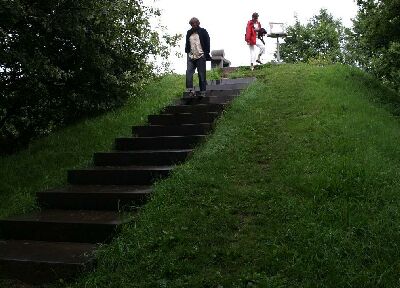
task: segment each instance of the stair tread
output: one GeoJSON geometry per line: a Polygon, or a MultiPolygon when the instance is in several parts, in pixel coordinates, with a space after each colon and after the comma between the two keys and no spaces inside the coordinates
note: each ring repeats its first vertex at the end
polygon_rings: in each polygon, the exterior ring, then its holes
{"type": "MultiPolygon", "coordinates": [[[[172,125],[168,125],[168,127],[184,127],[201,126],[207,126],[211,125],[208,123],[181,123],[183,124],[172,125]]],[[[151,128],[152,127],[165,127],[165,125],[155,124],[148,124],[150,125],[134,126],[132,127],[147,127],[151,128]]]]}
{"type": "MultiPolygon", "coordinates": [[[[179,123],[179,122],[181,119],[176,119],[172,117],[170,117],[167,119],[151,119],[149,125],[158,125],[166,127],[174,126],[184,124],[202,124],[206,125],[207,124],[209,125],[215,122],[216,117],[213,119],[201,119],[202,122],[193,122],[194,123],[186,122],[188,123],[183,122],[179,123]],[[156,124],[153,122],[157,122],[162,121],[165,120],[171,120],[171,121],[166,123],[160,124],[156,124]],[[172,119],[168,119],[170,118],[172,118],[172,119]]],[[[204,136],[204,134],[192,134],[190,135],[185,135],[181,137],[201,136],[204,136]]],[[[194,119],[183,119],[185,121],[191,121],[194,119]]],[[[167,135],[170,136],[174,136],[172,135],[167,135]]],[[[193,120],[195,121],[197,119],[193,120]]]]}
{"type": "MultiPolygon", "coordinates": [[[[212,103],[198,103],[196,104],[191,105],[183,104],[173,104],[166,107],[166,108],[171,107],[178,107],[176,106],[183,107],[191,107],[202,106],[200,107],[207,106],[220,106],[224,104],[212,103]]],[[[219,97],[217,96],[206,96],[209,97],[219,97]]]]}
{"type": "Polygon", "coordinates": [[[205,112],[201,111],[199,112],[195,111],[197,112],[179,112],[173,113],[169,112],[165,112],[161,114],[157,114],[151,115],[149,116],[163,116],[161,117],[167,116],[171,116],[188,115],[192,115],[199,116],[207,114],[217,115],[220,113],[218,112],[205,112]]]}
{"type": "MultiPolygon", "coordinates": [[[[238,94],[242,92],[243,89],[226,89],[226,87],[218,87],[218,89],[211,89],[206,91],[206,96],[203,96],[202,99],[207,98],[213,97],[230,96],[238,96],[238,94]],[[222,94],[216,95],[212,93],[218,93],[218,92],[222,94]]],[[[187,92],[183,92],[183,93],[188,95],[189,93],[187,92]]],[[[200,91],[196,89],[196,93],[198,91],[200,91]]],[[[192,97],[195,98],[199,98],[197,97],[192,97]]]]}
{"type": "MultiPolygon", "coordinates": [[[[166,109],[178,107],[188,108],[205,107],[219,107],[224,106],[224,104],[214,103],[196,103],[192,105],[184,104],[172,104],[164,108],[166,109]]],[[[216,97],[214,96],[209,96],[212,97],[216,97]]]]}
{"type": "Polygon", "coordinates": [[[130,194],[150,194],[152,191],[152,186],[144,185],[68,185],[68,186],[46,190],[38,193],[38,194],[53,193],[76,194],[111,194],[115,193],[119,194],[123,193],[130,194]]]}
{"type": "MultiPolygon", "coordinates": [[[[116,139],[158,139],[162,138],[167,139],[186,138],[197,137],[204,137],[207,135],[188,135],[190,136],[182,135],[169,135],[167,136],[144,136],[126,137],[119,137],[116,139]]],[[[166,126],[164,125],[158,125],[161,126],[166,126]]],[[[208,123],[203,123],[206,124],[210,124],[208,123]]]]}
{"type": "Polygon", "coordinates": [[[118,225],[124,223],[123,218],[122,220],[121,215],[118,211],[90,210],[66,210],[50,209],[10,217],[6,219],[0,221],[1,222],[20,222],[63,223],[72,223],[93,224],[97,224],[118,225]]]}
{"type": "Polygon", "coordinates": [[[70,170],[71,171],[133,171],[137,170],[152,171],[166,171],[171,170],[175,167],[170,165],[164,166],[158,166],[150,165],[152,166],[138,165],[131,165],[127,166],[100,166],[90,167],[78,169],[70,170]]]}
{"type": "Polygon", "coordinates": [[[162,149],[158,150],[153,149],[149,150],[123,150],[125,151],[118,150],[114,150],[107,152],[96,152],[96,154],[131,154],[152,153],[174,153],[191,152],[194,150],[192,149],[162,149]]]}
{"type": "MultiPolygon", "coordinates": [[[[174,123],[170,123],[162,125],[156,125],[154,122],[152,125],[142,126],[132,126],[132,136],[142,137],[159,136],[188,136],[209,134],[213,127],[213,123],[203,123],[199,124],[195,123],[186,123],[183,125],[176,124],[174,123]]],[[[144,147],[141,149],[149,149],[144,147]]],[[[160,122],[156,124],[161,124],[160,122]]]]}
{"type": "Polygon", "coordinates": [[[98,245],[89,243],[59,242],[33,241],[29,240],[8,240],[6,241],[0,241],[0,260],[5,261],[11,261],[26,262],[30,261],[34,262],[38,262],[70,264],[83,264],[94,259],[93,251],[98,247],[98,245]]]}
{"type": "Polygon", "coordinates": [[[207,83],[208,87],[210,85],[220,85],[239,84],[250,84],[255,81],[256,81],[256,78],[252,77],[250,77],[245,78],[235,78],[212,80],[208,80],[207,83]]]}

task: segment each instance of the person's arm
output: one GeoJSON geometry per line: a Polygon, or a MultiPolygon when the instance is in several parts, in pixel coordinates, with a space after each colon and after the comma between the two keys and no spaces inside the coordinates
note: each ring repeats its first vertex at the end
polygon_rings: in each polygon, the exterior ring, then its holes
{"type": "Polygon", "coordinates": [[[189,35],[189,30],[186,35],[185,51],[185,53],[189,53],[190,51],[189,35]]]}
{"type": "Polygon", "coordinates": [[[204,29],[205,33],[205,51],[208,55],[210,52],[210,37],[206,29],[205,31],[204,29]]]}
{"type": "Polygon", "coordinates": [[[253,27],[252,26],[250,22],[250,20],[247,24],[246,31],[246,39],[245,39],[248,44],[251,42],[251,35],[253,27]]]}
{"type": "Polygon", "coordinates": [[[204,51],[205,57],[207,61],[211,61],[210,50],[210,37],[206,29],[204,29],[204,49],[203,47],[204,51]]]}

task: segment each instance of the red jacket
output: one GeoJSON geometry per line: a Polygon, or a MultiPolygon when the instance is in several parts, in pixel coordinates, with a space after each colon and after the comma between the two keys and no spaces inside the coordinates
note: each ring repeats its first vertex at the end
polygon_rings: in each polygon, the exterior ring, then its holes
{"type": "MultiPolygon", "coordinates": [[[[245,41],[246,41],[248,45],[254,45],[256,44],[256,40],[257,34],[254,28],[254,22],[251,20],[249,20],[247,24],[245,37],[245,41]]],[[[259,26],[260,29],[261,27],[261,26],[260,22],[258,22],[259,26]]]]}

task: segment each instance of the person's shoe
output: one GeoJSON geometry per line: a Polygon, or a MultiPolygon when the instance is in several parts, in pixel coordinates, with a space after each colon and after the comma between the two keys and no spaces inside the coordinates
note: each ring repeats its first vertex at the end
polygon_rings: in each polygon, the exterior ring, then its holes
{"type": "Polygon", "coordinates": [[[206,96],[206,91],[200,91],[197,95],[198,98],[201,99],[206,96]]]}
{"type": "Polygon", "coordinates": [[[252,72],[254,70],[254,66],[252,62],[251,64],[250,69],[252,72]]]}
{"type": "Polygon", "coordinates": [[[192,98],[196,96],[195,90],[193,89],[187,89],[186,93],[187,92],[188,93],[186,97],[187,98],[192,98]]]}
{"type": "Polygon", "coordinates": [[[258,59],[255,61],[260,64],[264,64],[258,59]]]}

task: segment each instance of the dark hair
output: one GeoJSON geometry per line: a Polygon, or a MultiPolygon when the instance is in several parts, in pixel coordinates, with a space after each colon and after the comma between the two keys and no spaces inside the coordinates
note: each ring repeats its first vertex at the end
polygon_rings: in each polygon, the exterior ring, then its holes
{"type": "Polygon", "coordinates": [[[255,12],[255,13],[252,14],[252,18],[258,18],[259,16],[259,14],[255,12]]]}
{"type": "Polygon", "coordinates": [[[194,17],[192,17],[189,22],[189,25],[191,25],[195,23],[201,24],[200,23],[200,22],[198,18],[194,17]]]}

